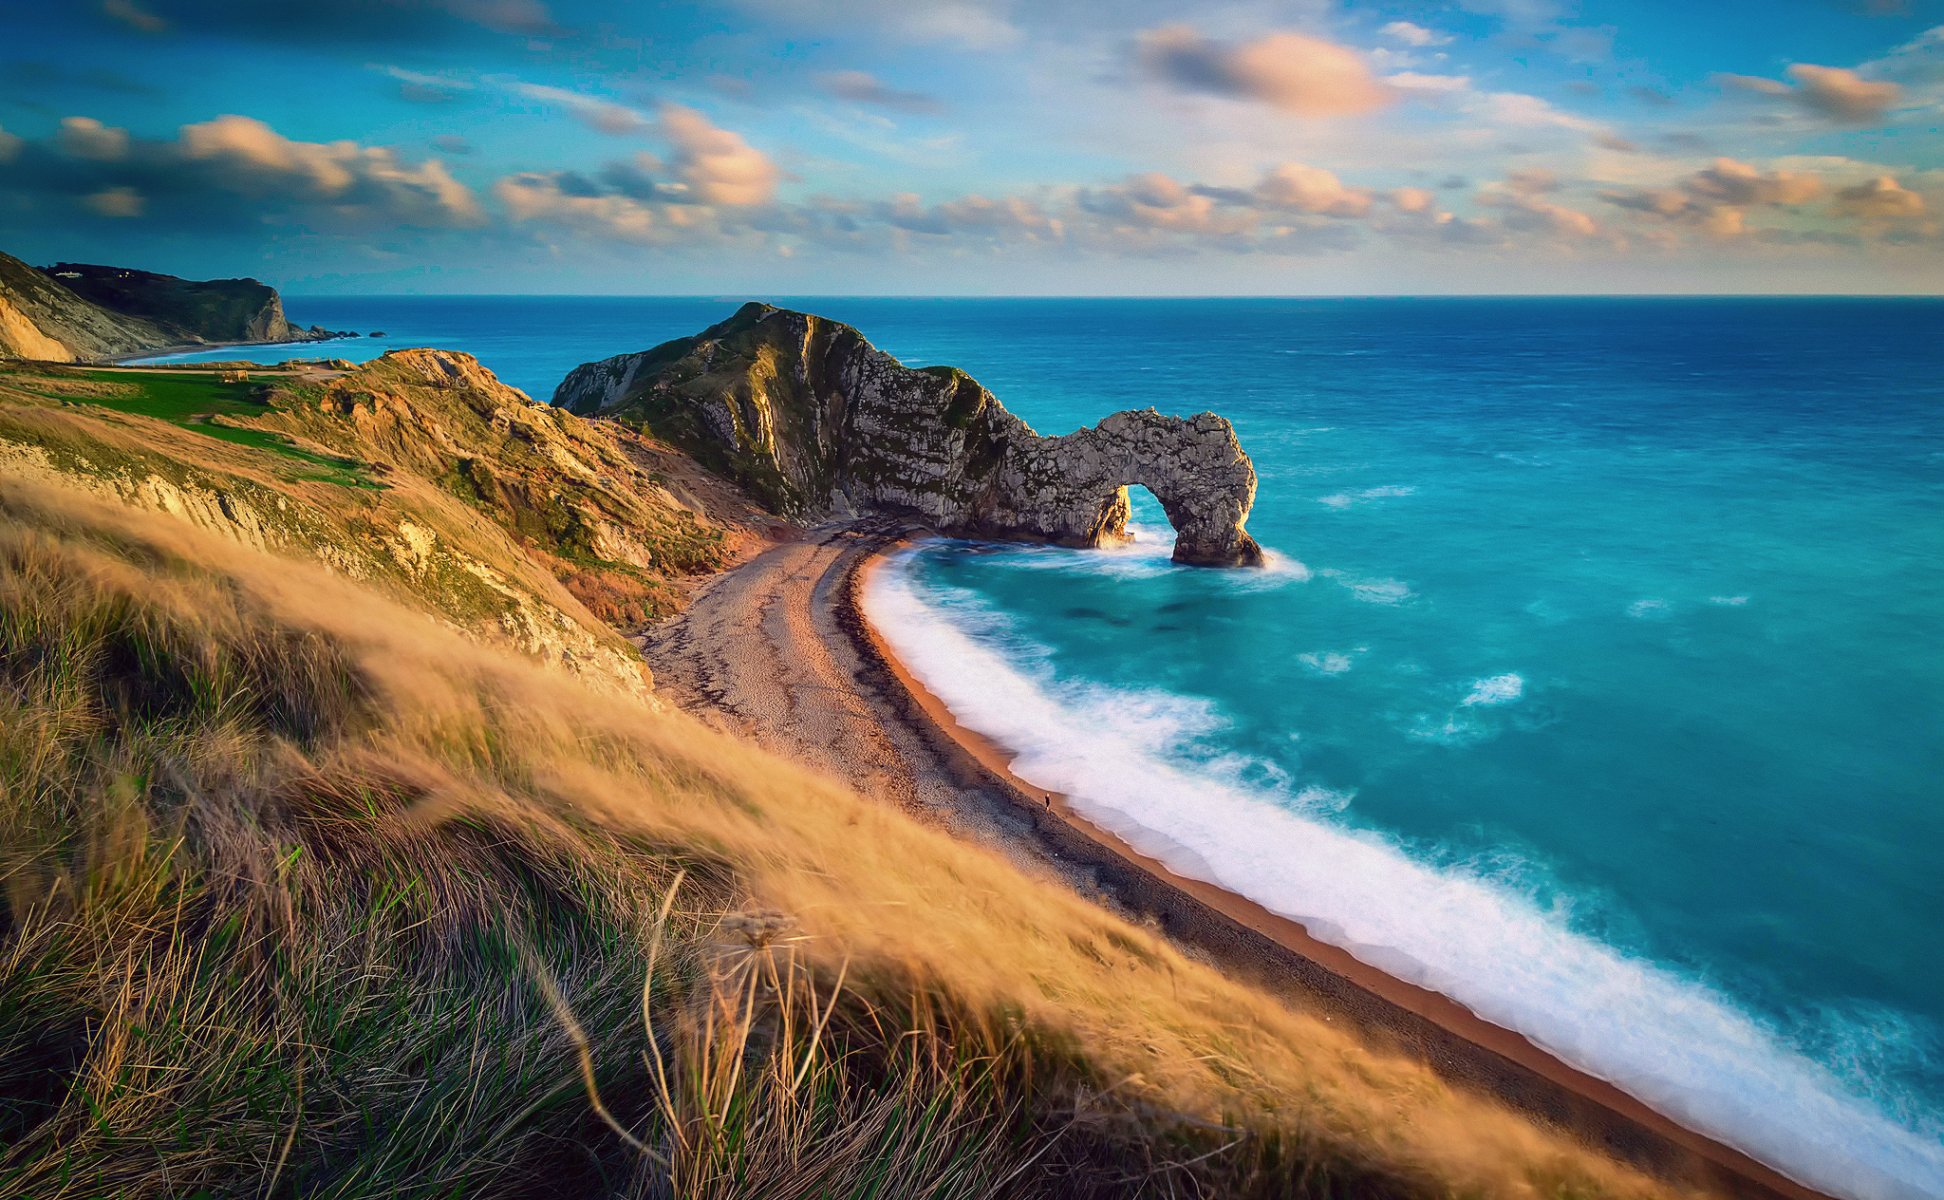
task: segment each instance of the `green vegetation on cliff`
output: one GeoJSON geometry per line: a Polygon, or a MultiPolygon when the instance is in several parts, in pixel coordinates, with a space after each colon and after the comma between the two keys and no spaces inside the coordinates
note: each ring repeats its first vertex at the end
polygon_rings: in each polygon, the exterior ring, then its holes
{"type": "Polygon", "coordinates": [[[200,281],[127,268],[62,262],[46,268],[45,273],[81,297],[108,310],[145,320],[179,342],[283,341],[303,332],[288,324],[279,294],[266,284],[247,278],[200,281]]]}
{"type": "Polygon", "coordinates": [[[1301,1007],[1227,978],[1056,884],[666,709],[627,675],[632,649],[561,581],[563,571],[634,572],[672,590],[681,573],[721,562],[762,516],[680,458],[629,430],[532,405],[462,356],[416,350],[353,372],[265,371],[236,393],[195,372],[132,380],[55,367],[0,372],[0,1195],[37,1197],[859,1197],[1670,1197],[1694,1193],[1650,1182],[1301,1007]],[[356,460],[383,489],[307,477],[283,448],[211,438],[196,417],[280,435],[307,452],[356,460]]]}
{"type": "Polygon", "coordinates": [[[254,279],[196,281],[126,268],[67,263],[41,269],[0,253],[0,358],[64,362],[125,356],[180,345],[310,340],[337,335],[317,329],[301,330],[288,323],[277,291],[254,279]]]}

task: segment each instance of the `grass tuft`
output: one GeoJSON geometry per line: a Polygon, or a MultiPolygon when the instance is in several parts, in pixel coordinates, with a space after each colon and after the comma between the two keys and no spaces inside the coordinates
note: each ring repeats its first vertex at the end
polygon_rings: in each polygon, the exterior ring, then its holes
{"type": "Polygon", "coordinates": [[[156,515],[0,472],[0,1196],[156,1196],[1100,1197],[1115,1196],[1668,1196],[1680,1194],[1439,1081],[1429,1071],[1190,961],[1165,943],[1006,863],[686,719],[466,637],[366,585],[156,515]]]}

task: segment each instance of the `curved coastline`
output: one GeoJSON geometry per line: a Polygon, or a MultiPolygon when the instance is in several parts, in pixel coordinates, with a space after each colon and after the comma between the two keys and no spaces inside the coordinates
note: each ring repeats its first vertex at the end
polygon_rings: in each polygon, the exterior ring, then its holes
{"type": "Polygon", "coordinates": [[[1012,773],[1013,751],[965,725],[913,674],[869,620],[863,591],[888,554],[912,543],[927,531],[906,527],[882,534],[842,555],[831,571],[840,577],[830,591],[839,622],[874,677],[858,680],[873,688],[898,719],[1005,798],[1055,857],[1091,869],[1121,905],[1157,917],[1170,935],[1212,954],[1224,968],[1285,991],[1293,984],[1317,1005],[1432,1065],[1453,1082],[1485,1091],[1501,1101],[1650,1171],[1740,1196],[1808,1198],[1825,1196],[1727,1144],[1690,1129],[1615,1086],[1568,1064],[1521,1034],[1485,1020],[1452,998],[1385,973],[1248,898],[1179,874],[1078,813],[1060,795],[1029,784],[1012,773]]]}
{"type": "Polygon", "coordinates": [[[328,334],[327,336],[263,341],[259,340],[189,343],[149,349],[125,355],[112,356],[101,360],[98,365],[123,366],[164,366],[197,364],[180,364],[170,361],[185,356],[229,349],[246,349],[295,348],[356,339],[364,335],[348,331],[328,334]]]}

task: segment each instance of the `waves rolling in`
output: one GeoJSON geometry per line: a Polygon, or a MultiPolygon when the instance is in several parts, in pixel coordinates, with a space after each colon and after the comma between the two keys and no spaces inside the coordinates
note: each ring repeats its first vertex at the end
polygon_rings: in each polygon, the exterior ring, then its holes
{"type": "MultiPolygon", "coordinates": [[[[1128,691],[1057,678],[1008,632],[1006,618],[970,596],[920,582],[911,566],[922,548],[897,557],[876,574],[864,599],[873,622],[907,666],[964,724],[1015,751],[1014,771],[1033,785],[1063,792],[1080,814],[1173,870],[1247,897],[1398,978],[1438,991],[1690,1126],[1742,1149],[1806,1184],[1860,1200],[1897,1200],[1944,1195],[1944,1149],[1939,1130],[1864,1095],[1868,1084],[1795,1049],[1786,1036],[1711,986],[1574,930],[1570,901],[1523,889],[1484,864],[1434,862],[1412,847],[1335,820],[1353,797],[1227,756],[1197,753],[1225,721],[1214,703],[1163,691],[1128,691]]],[[[1527,680],[1508,673],[1476,679],[1458,707],[1468,713],[1519,703],[1527,680]]],[[[1165,540],[1149,539],[1075,569],[1115,572],[1165,570],[1165,540]]],[[[1344,655],[1317,657],[1317,670],[1344,669],[1344,655]]],[[[1047,550],[1048,567],[1085,556],[1047,550]]]]}

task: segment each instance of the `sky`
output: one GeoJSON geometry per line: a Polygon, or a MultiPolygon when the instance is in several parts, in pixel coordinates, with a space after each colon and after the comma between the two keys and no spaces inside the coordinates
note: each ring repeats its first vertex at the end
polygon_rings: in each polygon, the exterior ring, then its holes
{"type": "Polygon", "coordinates": [[[98,261],[198,277],[253,275],[297,293],[1298,295],[1481,293],[1939,293],[1944,285],[1944,0],[1279,0],[1177,4],[1139,0],[159,0],[10,0],[0,47],[0,249],[33,262],[98,261]]]}

